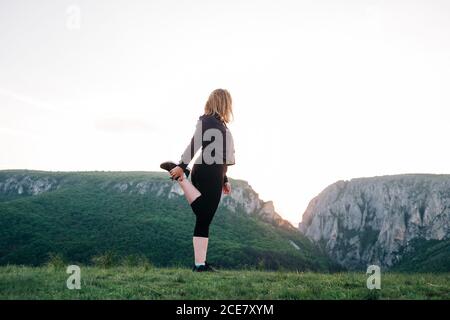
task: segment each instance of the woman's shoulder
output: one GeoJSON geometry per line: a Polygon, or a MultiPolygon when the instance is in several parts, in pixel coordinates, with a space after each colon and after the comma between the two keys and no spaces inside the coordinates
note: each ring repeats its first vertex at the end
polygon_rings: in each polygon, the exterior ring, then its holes
{"type": "Polygon", "coordinates": [[[223,124],[223,123],[216,115],[204,114],[199,117],[199,121],[201,121],[206,124],[217,126],[219,126],[223,124]]]}
{"type": "Polygon", "coordinates": [[[199,120],[207,120],[216,122],[221,124],[225,124],[222,120],[220,116],[217,114],[204,114],[199,117],[199,120]]]}
{"type": "Polygon", "coordinates": [[[199,120],[210,119],[216,119],[215,115],[209,114],[201,114],[203,115],[199,116],[199,120]]]}

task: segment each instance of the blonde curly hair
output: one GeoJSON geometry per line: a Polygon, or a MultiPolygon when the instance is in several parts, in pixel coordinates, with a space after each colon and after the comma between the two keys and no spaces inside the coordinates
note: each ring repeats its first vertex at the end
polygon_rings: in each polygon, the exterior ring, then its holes
{"type": "Polygon", "coordinates": [[[232,99],[230,93],[225,89],[219,89],[214,89],[210,95],[205,105],[205,115],[211,115],[218,114],[223,122],[228,123],[232,120],[233,116],[232,103],[232,99]]]}

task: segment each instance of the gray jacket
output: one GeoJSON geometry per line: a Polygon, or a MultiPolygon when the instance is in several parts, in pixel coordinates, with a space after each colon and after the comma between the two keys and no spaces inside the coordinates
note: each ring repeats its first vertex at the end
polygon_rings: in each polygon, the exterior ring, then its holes
{"type": "Polygon", "coordinates": [[[235,153],[233,137],[229,129],[224,122],[221,121],[219,116],[215,114],[216,115],[203,115],[199,117],[194,134],[189,144],[186,148],[182,155],[178,165],[184,169],[188,166],[197,151],[202,147],[202,151],[200,156],[196,158],[195,163],[212,164],[226,164],[226,166],[235,164],[235,153]]]}

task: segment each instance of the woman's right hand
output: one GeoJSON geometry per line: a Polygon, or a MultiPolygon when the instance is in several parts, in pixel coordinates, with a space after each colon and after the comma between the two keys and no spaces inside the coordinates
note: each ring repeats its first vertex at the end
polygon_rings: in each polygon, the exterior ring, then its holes
{"type": "Polygon", "coordinates": [[[226,182],[223,186],[223,193],[226,194],[230,194],[231,192],[231,184],[228,182],[226,182]]]}

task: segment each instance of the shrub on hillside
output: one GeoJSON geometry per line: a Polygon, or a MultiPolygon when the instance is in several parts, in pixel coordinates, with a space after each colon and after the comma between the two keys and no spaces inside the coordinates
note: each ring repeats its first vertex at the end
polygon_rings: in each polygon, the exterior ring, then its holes
{"type": "Polygon", "coordinates": [[[48,267],[59,269],[65,268],[67,264],[65,259],[62,254],[58,253],[49,253],[49,258],[46,264],[47,268],[48,267]]]}
{"type": "Polygon", "coordinates": [[[97,256],[92,257],[92,263],[96,266],[102,268],[109,268],[114,266],[118,264],[118,259],[117,255],[113,252],[109,251],[105,253],[97,256]]]}
{"type": "Polygon", "coordinates": [[[122,266],[129,267],[144,267],[142,268],[148,269],[152,267],[152,265],[146,256],[142,255],[132,254],[133,255],[128,255],[122,258],[121,263],[122,266]]]}

